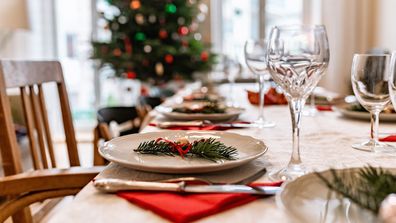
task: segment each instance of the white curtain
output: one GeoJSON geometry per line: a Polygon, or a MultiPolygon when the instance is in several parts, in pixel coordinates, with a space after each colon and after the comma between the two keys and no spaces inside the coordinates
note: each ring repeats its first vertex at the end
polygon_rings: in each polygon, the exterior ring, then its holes
{"type": "Polygon", "coordinates": [[[396,0],[306,0],[309,12],[307,12],[309,21],[314,23],[326,25],[327,28],[331,54],[330,64],[326,74],[323,78],[320,84],[330,90],[343,94],[351,94],[350,74],[352,59],[354,53],[366,53],[369,49],[378,48],[390,51],[396,50],[396,30],[394,24],[396,20],[396,0]]]}
{"type": "Polygon", "coordinates": [[[351,94],[350,72],[353,55],[355,53],[363,53],[372,47],[373,31],[373,12],[372,14],[375,1],[369,0],[321,0],[321,3],[311,10],[320,10],[321,15],[318,19],[322,21],[314,21],[324,24],[327,29],[330,48],[330,63],[327,71],[320,84],[330,90],[343,94],[351,94]]]}

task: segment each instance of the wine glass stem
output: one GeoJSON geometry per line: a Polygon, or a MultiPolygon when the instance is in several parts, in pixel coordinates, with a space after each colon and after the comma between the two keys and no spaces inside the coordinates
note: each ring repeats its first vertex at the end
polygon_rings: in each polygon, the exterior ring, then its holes
{"type": "Polygon", "coordinates": [[[371,113],[371,130],[370,134],[371,140],[375,143],[379,142],[378,141],[378,137],[379,119],[379,111],[374,111],[372,112],[371,113]]]}
{"type": "Polygon", "coordinates": [[[293,150],[292,151],[292,155],[290,160],[289,165],[297,165],[301,164],[300,151],[300,129],[301,119],[302,115],[301,115],[304,104],[304,100],[300,99],[292,99],[290,100],[289,101],[289,106],[291,114],[292,124],[292,134],[293,132],[292,138],[293,142],[292,146],[293,150]]]}
{"type": "Polygon", "coordinates": [[[264,108],[263,110],[264,104],[264,100],[265,94],[264,90],[265,80],[264,75],[259,75],[259,94],[260,98],[259,103],[259,120],[265,121],[264,114],[264,108]]]}

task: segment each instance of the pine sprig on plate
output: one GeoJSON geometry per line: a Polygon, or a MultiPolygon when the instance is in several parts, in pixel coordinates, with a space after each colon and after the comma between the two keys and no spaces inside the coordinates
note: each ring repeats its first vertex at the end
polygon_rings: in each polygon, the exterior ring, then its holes
{"type": "Polygon", "coordinates": [[[327,178],[320,173],[315,173],[325,184],[328,188],[349,199],[361,207],[369,210],[376,214],[378,213],[382,201],[391,193],[396,193],[396,175],[392,175],[390,172],[380,168],[375,168],[370,166],[362,168],[358,173],[350,172],[352,173],[339,173],[334,169],[330,169],[331,179],[327,178]]]}
{"type": "Polygon", "coordinates": [[[173,112],[183,113],[192,114],[196,113],[209,114],[219,114],[224,113],[226,112],[226,108],[216,103],[212,102],[206,104],[201,107],[195,108],[186,107],[181,107],[173,108],[173,112]]]}
{"type": "Polygon", "coordinates": [[[162,155],[175,156],[175,155],[195,157],[210,160],[215,162],[221,160],[233,160],[237,159],[238,154],[237,149],[231,146],[227,146],[223,143],[212,138],[197,140],[191,143],[186,143],[172,142],[167,140],[159,139],[140,143],[137,149],[134,150],[135,152],[143,154],[162,155]]]}

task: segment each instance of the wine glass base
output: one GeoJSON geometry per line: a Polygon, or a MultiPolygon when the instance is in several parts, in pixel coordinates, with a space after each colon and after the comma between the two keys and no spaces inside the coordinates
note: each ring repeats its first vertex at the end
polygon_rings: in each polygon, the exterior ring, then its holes
{"type": "Polygon", "coordinates": [[[291,181],[295,179],[308,173],[307,169],[302,165],[300,164],[298,165],[289,165],[286,167],[277,171],[271,172],[269,175],[269,179],[273,181],[291,181]]]}
{"type": "Polygon", "coordinates": [[[255,127],[262,128],[270,128],[275,127],[276,123],[275,125],[275,122],[270,121],[261,119],[259,119],[253,122],[253,123],[255,127]]]}
{"type": "Polygon", "coordinates": [[[396,147],[385,143],[380,142],[376,142],[372,140],[369,140],[369,141],[362,143],[358,144],[354,144],[353,143],[352,148],[359,150],[368,152],[381,153],[396,153],[396,147]]]}

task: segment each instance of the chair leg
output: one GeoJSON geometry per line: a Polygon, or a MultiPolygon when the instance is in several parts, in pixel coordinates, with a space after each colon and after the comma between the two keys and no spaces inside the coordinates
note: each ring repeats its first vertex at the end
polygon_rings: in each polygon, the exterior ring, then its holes
{"type": "Polygon", "coordinates": [[[12,216],[12,219],[13,223],[33,223],[33,220],[30,209],[31,208],[27,207],[19,211],[12,216]]]}
{"type": "Polygon", "coordinates": [[[100,131],[98,125],[96,128],[95,126],[94,133],[93,146],[94,152],[93,150],[94,158],[94,166],[98,166],[103,165],[105,164],[105,160],[101,157],[98,151],[98,144],[101,137],[100,136],[100,131]]]}

